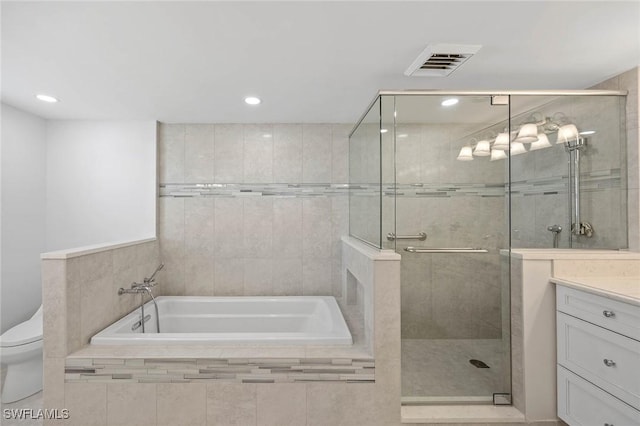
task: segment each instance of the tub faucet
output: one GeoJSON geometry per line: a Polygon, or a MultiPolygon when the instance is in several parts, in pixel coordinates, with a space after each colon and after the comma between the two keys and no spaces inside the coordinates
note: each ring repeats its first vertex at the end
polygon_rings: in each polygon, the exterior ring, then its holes
{"type": "Polygon", "coordinates": [[[151,299],[155,307],[156,319],[156,325],[157,333],[160,333],[159,315],[159,311],[157,303],[153,294],[151,288],[157,285],[154,278],[156,274],[165,264],[160,264],[160,265],[149,278],[144,278],[143,282],[133,282],[130,289],[119,288],[118,295],[127,294],[141,294],[140,301],[142,333],[145,333],[145,328],[144,297],[145,292],[151,299]]]}
{"type": "Polygon", "coordinates": [[[156,285],[155,281],[155,277],[158,272],[163,269],[164,265],[164,263],[161,263],[152,274],[151,276],[147,278],[145,277],[143,281],[143,283],[148,285],[149,284],[154,283],[150,286],[152,286],[156,285]]]}

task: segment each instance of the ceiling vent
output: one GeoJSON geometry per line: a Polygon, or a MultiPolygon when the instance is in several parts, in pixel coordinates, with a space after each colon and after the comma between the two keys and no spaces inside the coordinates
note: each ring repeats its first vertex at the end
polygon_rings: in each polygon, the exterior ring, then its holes
{"type": "Polygon", "coordinates": [[[429,44],[426,48],[404,73],[408,76],[433,77],[444,77],[450,74],[464,63],[480,49],[482,45],[472,45],[442,44],[429,44]]]}

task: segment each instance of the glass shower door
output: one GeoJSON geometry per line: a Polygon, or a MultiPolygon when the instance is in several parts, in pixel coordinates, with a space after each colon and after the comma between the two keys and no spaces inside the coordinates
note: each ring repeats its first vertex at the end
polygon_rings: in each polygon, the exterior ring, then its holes
{"type": "Polygon", "coordinates": [[[401,266],[402,394],[404,403],[508,403],[510,391],[509,233],[508,184],[509,159],[504,150],[492,153],[488,145],[501,133],[509,134],[508,105],[493,105],[491,96],[445,96],[435,95],[395,95],[395,229],[383,229],[382,235],[394,234],[394,248],[402,257],[401,266]]]}

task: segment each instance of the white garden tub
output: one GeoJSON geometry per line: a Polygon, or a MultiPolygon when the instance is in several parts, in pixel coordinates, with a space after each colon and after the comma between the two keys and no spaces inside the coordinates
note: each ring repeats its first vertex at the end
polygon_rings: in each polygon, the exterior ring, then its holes
{"type": "Polygon", "coordinates": [[[186,344],[264,344],[287,345],[352,345],[352,337],[334,297],[322,296],[242,297],[203,297],[161,296],[156,298],[158,304],[160,320],[160,333],[156,333],[155,310],[151,302],[145,304],[145,316],[151,315],[151,319],[145,323],[145,333],[135,324],[140,322],[140,307],[92,337],[91,345],[128,345],[151,344],[161,345],[186,344]]]}

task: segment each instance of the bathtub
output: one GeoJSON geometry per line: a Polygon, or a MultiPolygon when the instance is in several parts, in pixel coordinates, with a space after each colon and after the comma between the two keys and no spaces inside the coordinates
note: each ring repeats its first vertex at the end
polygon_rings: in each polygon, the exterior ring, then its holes
{"type": "Polygon", "coordinates": [[[150,302],[145,304],[145,316],[150,315],[150,319],[145,324],[145,334],[140,326],[140,308],[135,310],[90,338],[93,345],[123,345],[154,344],[158,345],[215,344],[335,345],[352,345],[352,337],[334,297],[324,296],[239,297],[158,296],[156,300],[159,308],[160,324],[160,333],[156,332],[154,305],[150,302]]]}

